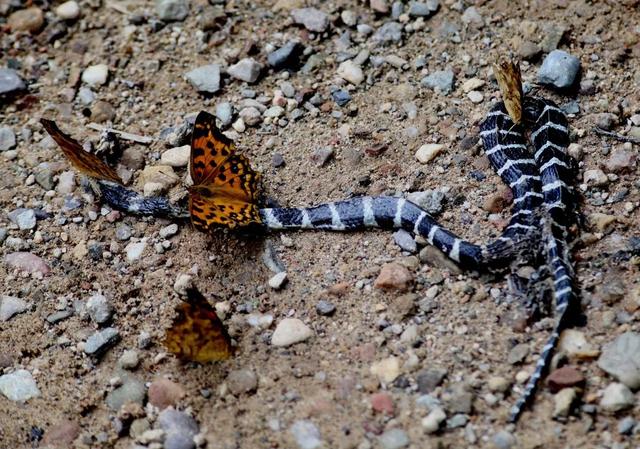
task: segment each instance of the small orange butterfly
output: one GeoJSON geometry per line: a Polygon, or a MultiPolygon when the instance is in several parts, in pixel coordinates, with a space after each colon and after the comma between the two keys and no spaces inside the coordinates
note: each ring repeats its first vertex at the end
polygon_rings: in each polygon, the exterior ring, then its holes
{"type": "Polygon", "coordinates": [[[164,343],[168,350],[181,359],[203,363],[228,359],[234,352],[229,334],[213,308],[196,288],[187,289],[187,301],[183,302],[177,309],[177,315],[171,327],[167,330],[164,343]]]}
{"type": "Polygon", "coordinates": [[[192,223],[200,231],[207,232],[217,225],[221,225],[231,228],[240,227],[261,223],[256,203],[258,188],[259,174],[252,169],[247,158],[235,153],[235,145],[216,128],[214,116],[202,110],[196,118],[192,138],[190,161],[190,174],[194,184],[189,189],[189,206],[192,223]]]}
{"type": "Polygon", "coordinates": [[[60,147],[66,157],[74,168],[87,176],[92,178],[114,182],[123,185],[122,181],[113,168],[109,166],[95,155],[84,150],[81,144],[60,130],[54,121],[42,118],[40,122],[48,133],[60,147]]]}
{"type": "Polygon", "coordinates": [[[517,61],[501,58],[493,66],[493,71],[499,86],[507,112],[514,123],[519,125],[522,121],[522,100],[523,96],[521,72],[519,64],[517,61]]]}

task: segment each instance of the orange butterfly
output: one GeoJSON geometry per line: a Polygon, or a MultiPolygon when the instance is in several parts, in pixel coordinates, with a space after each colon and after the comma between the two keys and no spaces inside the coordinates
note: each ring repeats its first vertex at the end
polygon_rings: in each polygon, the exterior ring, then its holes
{"type": "Polygon", "coordinates": [[[235,153],[235,145],[216,128],[214,116],[202,110],[196,118],[192,138],[190,161],[190,174],[194,184],[189,189],[189,206],[192,223],[200,231],[207,232],[217,225],[221,225],[232,228],[261,223],[256,203],[258,188],[259,174],[252,169],[247,158],[235,153]]]}
{"type": "Polygon", "coordinates": [[[181,359],[203,363],[228,359],[234,352],[230,338],[223,324],[213,308],[196,288],[187,289],[187,300],[178,307],[177,314],[170,329],[167,330],[164,343],[168,350],[181,359]]]}
{"type": "Polygon", "coordinates": [[[60,130],[55,122],[42,118],[40,122],[48,133],[60,147],[66,157],[75,169],[89,177],[102,180],[110,181],[122,185],[122,181],[113,168],[109,166],[95,155],[84,150],[81,144],[60,130]]]}

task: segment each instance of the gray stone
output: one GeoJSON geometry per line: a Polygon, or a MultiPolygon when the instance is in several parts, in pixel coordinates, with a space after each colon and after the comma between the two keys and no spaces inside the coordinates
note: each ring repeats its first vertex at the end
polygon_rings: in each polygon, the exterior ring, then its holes
{"type": "Polygon", "coordinates": [[[473,401],[474,397],[472,392],[466,390],[461,386],[457,386],[451,393],[446,402],[447,410],[452,413],[456,413],[471,414],[473,407],[473,401]]]}
{"type": "Polygon", "coordinates": [[[621,383],[612,383],[606,387],[604,391],[599,405],[605,410],[614,413],[631,407],[635,404],[635,399],[634,395],[628,387],[621,383]]]}
{"type": "Polygon", "coordinates": [[[159,232],[159,236],[164,239],[169,238],[177,234],[178,230],[179,229],[177,224],[174,223],[162,228],[159,232]]]}
{"type": "Polygon", "coordinates": [[[315,8],[301,8],[299,9],[295,9],[291,11],[291,15],[295,23],[303,25],[308,30],[314,32],[324,32],[329,25],[329,17],[326,13],[315,8]]]}
{"type": "Polygon", "coordinates": [[[122,241],[126,241],[130,239],[132,235],[132,229],[127,224],[123,223],[119,223],[116,228],[115,235],[118,240],[122,241]]]}
{"type": "Polygon", "coordinates": [[[16,138],[15,134],[11,128],[7,126],[2,126],[0,129],[0,151],[5,151],[10,150],[16,146],[16,138]]]}
{"type": "Polygon", "coordinates": [[[8,234],[8,230],[5,228],[0,228],[0,244],[4,243],[4,242],[6,239],[8,234]]]}
{"type": "Polygon", "coordinates": [[[107,394],[106,401],[107,406],[112,410],[117,412],[124,404],[129,402],[138,404],[142,406],[146,395],[146,390],[144,382],[130,375],[126,375],[123,384],[107,394]]]}
{"type": "Polygon", "coordinates": [[[394,428],[384,432],[379,438],[379,441],[383,449],[400,449],[409,446],[410,442],[409,438],[404,430],[398,428],[394,428]]]}
{"type": "Polygon", "coordinates": [[[630,434],[635,426],[636,422],[632,417],[628,416],[619,421],[617,428],[619,433],[623,435],[630,434]]]}
{"type": "Polygon", "coordinates": [[[185,76],[195,89],[200,92],[215,93],[219,91],[221,87],[220,66],[219,64],[210,64],[208,65],[200,66],[186,73],[185,76]]]}
{"type": "Polygon", "coordinates": [[[300,449],[315,449],[321,446],[322,442],[320,432],[316,425],[312,422],[308,420],[297,420],[292,425],[289,430],[300,449]]]}
{"type": "Polygon", "coordinates": [[[417,244],[412,235],[407,231],[403,229],[400,229],[394,233],[393,236],[395,243],[403,250],[414,254],[417,250],[417,244]]]}
{"type": "Polygon", "coordinates": [[[633,332],[626,332],[618,337],[613,341],[604,346],[602,353],[597,363],[600,368],[630,388],[635,389],[640,388],[640,334],[633,332]]]}
{"type": "Polygon", "coordinates": [[[52,190],[54,187],[53,172],[47,162],[38,165],[34,173],[35,180],[43,189],[48,190],[52,190]]]}
{"type": "Polygon", "coordinates": [[[139,363],[139,353],[135,350],[125,350],[121,356],[118,361],[118,366],[124,369],[131,370],[135,369],[139,363]]]}
{"type": "Polygon", "coordinates": [[[324,300],[319,300],[316,304],[316,312],[320,315],[326,316],[330,316],[334,314],[336,310],[336,306],[332,302],[324,300]]]}
{"type": "Polygon", "coordinates": [[[513,365],[517,364],[522,363],[529,353],[529,346],[525,344],[518,344],[511,349],[508,355],[507,359],[508,363],[513,365]]]}
{"type": "Polygon", "coordinates": [[[27,310],[28,306],[26,302],[18,297],[1,295],[0,298],[0,321],[7,321],[16,315],[22,313],[27,310]]]}
{"type": "Polygon", "coordinates": [[[15,70],[4,68],[0,68],[0,96],[6,95],[10,95],[25,90],[26,86],[24,82],[15,70]]]}
{"type": "Polygon", "coordinates": [[[300,62],[299,58],[302,52],[303,48],[299,42],[294,41],[290,41],[283,46],[268,54],[267,59],[268,64],[275,69],[292,68],[296,68],[299,66],[300,62]]]}
{"type": "Polygon", "coordinates": [[[0,376],[0,393],[1,393],[10,400],[18,402],[23,402],[36,397],[40,397],[40,392],[30,372],[24,369],[20,369],[12,373],[0,376]]]}
{"type": "Polygon", "coordinates": [[[184,0],[155,0],[155,8],[159,18],[165,22],[178,21],[183,21],[187,17],[189,10],[188,3],[184,0]]]}
{"type": "Polygon", "coordinates": [[[100,356],[119,341],[120,337],[118,330],[112,327],[110,327],[99,331],[90,336],[86,341],[85,344],[84,352],[89,355],[100,356]]]}
{"type": "Polygon", "coordinates": [[[538,72],[538,81],[542,84],[550,85],[558,89],[570,89],[574,84],[580,71],[580,61],[578,58],[560,50],[554,50],[545,58],[538,72]]]}
{"type": "Polygon", "coordinates": [[[372,37],[373,41],[379,44],[385,45],[400,42],[402,38],[402,32],[403,28],[401,24],[394,21],[390,21],[378,28],[372,37]]]}
{"type": "Polygon", "coordinates": [[[469,419],[465,414],[457,414],[447,420],[446,427],[450,429],[453,429],[463,427],[466,425],[469,419]]]}
{"type": "Polygon", "coordinates": [[[480,28],[484,26],[484,20],[475,6],[471,6],[465,10],[461,17],[462,21],[467,24],[475,27],[480,28]]]}
{"type": "Polygon", "coordinates": [[[227,127],[232,124],[233,118],[233,112],[234,114],[233,105],[229,102],[221,102],[216,105],[215,116],[220,120],[222,127],[227,127]]]}
{"type": "Polygon", "coordinates": [[[496,433],[493,438],[493,442],[494,446],[498,449],[510,449],[516,445],[517,441],[513,434],[510,433],[505,430],[496,433]]]}
{"type": "Polygon", "coordinates": [[[417,375],[416,380],[419,392],[424,394],[432,392],[436,387],[440,385],[447,374],[446,370],[437,368],[434,368],[421,372],[417,375]]]}
{"type": "Polygon", "coordinates": [[[15,210],[8,214],[9,219],[18,226],[20,230],[28,230],[36,228],[36,217],[34,209],[27,209],[21,208],[15,210]]]}
{"type": "Polygon", "coordinates": [[[237,396],[244,393],[249,393],[255,391],[258,385],[258,379],[255,373],[249,369],[232,370],[227,377],[227,384],[231,393],[237,396]]]}
{"type": "Polygon", "coordinates": [[[433,89],[433,90],[441,92],[446,95],[446,94],[450,93],[453,87],[454,79],[454,74],[451,69],[447,69],[442,71],[438,71],[426,76],[421,80],[421,84],[426,87],[433,89]]]}
{"type": "Polygon", "coordinates": [[[175,410],[171,408],[166,408],[158,417],[156,426],[165,431],[164,449],[195,449],[195,444],[192,438],[200,432],[198,425],[194,418],[183,412],[175,410]]]}
{"type": "Polygon", "coordinates": [[[256,82],[259,76],[262,69],[262,65],[257,62],[252,58],[244,58],[237,63],[231,66],[227,69],[227,73],[232,77],[249,83],[253,83],[256,82]]]}
{"type": "Polygon", "coordinates": [[[89,88],[84,86],[78,90],[78,94],[77,97],[82,104],[86,106],[90,105],[95,101],[96,97],[95,93],[89,88]]]}
{"type": "Polygon", "coordinates": [[[113,307],[109,301],[104,295],[96,294],[89,298],[86,304],[86,308],[91,320],[98,324],[103,324],[107,322],[112,318],[114,311],[113,307]]]}
{"type": "Polygon", "coordinates": [[[323,166],[334,156],[334,151],[332,147],[328,146],[324,147],[318,148],[314,150],[311,156],[311,160],[319,167],[323,166]]]}
{"type": "Polygon", "coordinates": [[[72,316],[73,314],[73,310],[71,309],[67,309],[61,311],[55,312],[47,316],[46,321],[50,324],[55,324],[64,320],[72,316]]]}
{"type": "Polygon", "coordinates": [[[396,20],[403,14],[404,10],[404,5],[403,3],[399,1],[395,1],[392,5],[391,10],[391,17],[395,20],[396,20]]]}
{"type": "Polygon", "coordinates": [[[442,211],[445,194],[438,190],[428,190],[424,191],[412,192],[407,195],[408,200],[426,210],[430,215],[438,215],[442,211]]]}
{"type": "Polygon", "coordinates": [[[436,0],[432,0],[424,3],[422,2],[411,2],[409,9],[409,15],[415,17],[429,17],[437,11],[439,7],[439,2],[436,0]]]}

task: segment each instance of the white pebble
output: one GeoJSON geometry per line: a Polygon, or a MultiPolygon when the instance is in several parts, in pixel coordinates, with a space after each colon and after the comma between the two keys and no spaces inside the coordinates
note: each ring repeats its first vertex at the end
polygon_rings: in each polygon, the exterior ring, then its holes
{"type": "Polygon", "coordinates": [[[287,273],[283,271],[276,274],[272,277],[269,279],[268,284],[272,289],[278,290],[282,288],[287,281],[287,273]]]}
{"type": "Polygon", "coordinates": [[[353,61],[347,60],[340,64],[337,70],[338,76],[351,83],[355,85],[358,85],[364,81],[364,75],[362,70],[360,66],[356,65],[353,61]]]}
{"type": "Polygon", "coordinates": [[[420,163],[427,163],[431,161],[439,154],[443,151],[445,145],[439,144],[425,144],[418,149],[416,153],[416,157],[420,163]]]}
{"type": "Polygon", "coordinates": [[[129,262],[133,262],[139,259],[146,248],[147,242],[145,241],[135,243],[130,243],[125,247],[126,257],[129,262]]]}
{"type": "Polygon", "coordinates": [[[108,74],[108,68],[106,64],[100,64],[91,66],[85,69],[82,75],[82,81],[92,86],[97,86],[105,84],[107,80],[108,74]]]}
{"type": "Polygon", "coordinates": [[[190,145],[184,145],[186,146],[177,147],[169,149],[162,153],[161,159],[161,163],[174,167],[183,167],[187,166],[190,156],[190,145]]]}
{"type": "Polygon", "coordinates": [[[279,322],[272,336],[271,342],[273,346],[286,347],[306,340],[314,335],[312,330],[300,320],[296,318],[286,318],[279,322]]]}
{"type": "Polygon", "coordinates": [[[478,104],[482,102],[484,98],[482,94],[483,93],[481,93],[477,91],[470,91],[467,95],[467,96],[474,104],[478,104]]]}
{"type": "Polygon", "coordinates": [[[64,20],[70,20],[77,19],[80,14],[80,9],[78,4],[75,0],[70,0],[59,5],[55,10],[56,15],[60,18],[64,20]]]}

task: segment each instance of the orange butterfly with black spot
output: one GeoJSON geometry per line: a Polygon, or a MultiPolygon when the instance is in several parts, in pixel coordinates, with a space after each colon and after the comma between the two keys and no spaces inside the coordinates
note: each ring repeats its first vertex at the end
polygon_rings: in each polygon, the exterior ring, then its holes
{"type": "Polygon", "coordinates": [[[48,133],[58,145],[66,157],[74,167],[76,169],[87,176],[92,178],[114,182],[121,185],[124,183],[112,167],[108,165],[94,154],[85,151],[80,143],[60,130],[54,121],[42,118],[40,121],[42,125],[48,133]]]}
{"type": "Polygon", "coordinates": [[[177,314],[171,327],[166,332],[164,343],[168,350],[181,359],[203,363],[228,359],[233,355],[234,351],[229,334],[214,309],[197,289],[191,287],[187,292],[187,300],[177,308],[177,314]]]}
{"type": "Polygon", "coordinates": [[[232,141],[222,134],[215,125],[215,117],[202,110],[197,117],[193,129],[190,160],[190,173],[193,183],[189,190],[189,208],[192,222],[196,229],[207,233],[217,226],[225,226],[229,228],[243,227],[261,223],[257,205],[259,174],[252,169],[247,158],[235,153],[235,147],[232,141]]]}

